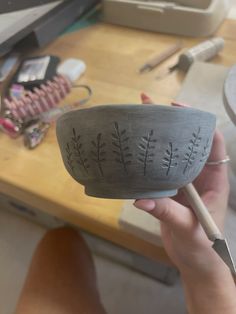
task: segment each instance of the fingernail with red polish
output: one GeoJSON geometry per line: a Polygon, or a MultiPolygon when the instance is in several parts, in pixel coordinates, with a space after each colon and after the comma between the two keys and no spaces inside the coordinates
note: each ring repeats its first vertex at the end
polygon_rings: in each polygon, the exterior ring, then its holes
{"type": "Polygon", "coordinates": [[[151,102],[150,96],[149,98],[145,93],[141,93],[141,98],[143,102],[148,103],[146,102],[151,102]]]}

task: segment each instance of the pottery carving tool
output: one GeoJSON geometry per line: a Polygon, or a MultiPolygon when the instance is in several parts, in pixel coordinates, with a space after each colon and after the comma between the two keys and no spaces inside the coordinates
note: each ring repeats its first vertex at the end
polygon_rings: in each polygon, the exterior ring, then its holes
{"type": "Polygon", "coordinates": [[[215,38],[208,40],[205,41],[191,48],[180,55],[178,60],[177,63],[170,67],[168,69],[166,73],[158,75],[155,79],[160,79],[171,73],[177,69],[180,69],[184,71],[187,71],[194,61],[206,61],[211,59],[219,53],[224,47],[224,39],[220,37],[215,37],[215,38]]]}
{"type": "Polygon", "coordinates": [[[183,42],[179,41],[178,42],[174,44],[169,47],[164,51],[160,54],[152,58],[139,69],[139,73],[143,73],[148,72],[152,70],[166,60],[177,52],[182,48],[182,43],[183,42]]]}
{"type": "Polygon", "coordinates": [[[198,193],[191,183],[184,186],[183,190],[194,211],[209,240],[213,242],[212,247],[225,263],[230,269],[232,273],[236,273],[236,269],[227,241],[224,237],[214,221],[208,210],[204,204],[198,193]]]}

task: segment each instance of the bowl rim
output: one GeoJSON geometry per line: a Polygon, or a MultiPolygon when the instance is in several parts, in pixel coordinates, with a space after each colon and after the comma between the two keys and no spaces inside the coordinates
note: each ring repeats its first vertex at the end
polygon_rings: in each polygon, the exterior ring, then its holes
{"type": "Polygon", "coordinates": [[[92,112],[90,111],[95,111],[99,109],[111,109],[124,110],[131,109],[132,106],[134,110],[137,109],[145,108],[148,110],[156,110],[160,109],[166,111],[174,111],[178,112],[181,110],[187,112],[203,113],[215,118],[216,121],[216,115],[210,112],[196,108],[188,107],[180,107],[168,105],[152,104],[104,104],[102,105],[98,105],[87,108],[83,108],[79,107],[74,110],[69,111],[63,114],[58,118],[57,123],[57,124],[64,120],[76,118],[76,115],[81,111],[85,112],[87,111],[92,112]]]}

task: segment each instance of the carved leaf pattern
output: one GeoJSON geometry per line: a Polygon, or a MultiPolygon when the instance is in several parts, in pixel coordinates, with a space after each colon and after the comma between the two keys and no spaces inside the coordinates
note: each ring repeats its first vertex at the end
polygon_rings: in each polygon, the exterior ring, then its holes
{"type": "Polygon", "coordinates": [[[67,164],[68,164],[72,172],[74,173],[73,157],[73,153],[70,147],[69,143],[66,144],[66,150],[65,148],[66,152],[67,164]]]}
{"type": "Polygon", "coordinates": [[[168,176],[171,169],[172,168],[176,167],[178,164],[177,159],[178,161],[179,155],[176,153],[178,152],[178,148],[173,148],[173,143],[171,142],[170,141],[168,147],[165,152],[165,156],[162,161],[162,168],[165,168],[166,170],[166,175],[168,176]]]}
{"type": "Polygon", "coordinates": [[[85,156],[85,152],[83,148],[83,144],[81,142],[81,136],[76,134],[76,131],[74,127],[72,131],[73,133],[73,135],[71,139],[72,142],[74,155],[76,159],[76,161],[85,171],[88,175],[88,170],[90,167],[88,160],[85,156]]]}
{"type": "Polygon", "coordinates": [[[201,156],[200,162],[205,162],[208,157],[210,150],[210,138],[208,138],[205,145],[204,144],[203,150],[201,156]]]}
{"type": "Polygon", "coordinates": [[[97,163],[101,176],[104,176],[103,168],[102,167],[102,163],[106,161],[105,155],[106,157],[106,153],[104,150],[105,145],[106,147],[106,143],[104,142],[102,142],[102,134],[100,133],[99,132],[96,138],[96,143],[95,141],[91,141],[92,145],[94,146],[94,150],[91,151],[92,157],[93,155],[92,160],[97,163]]]}
{"type": "Polygon", "coordinates": [[[141,141],[138,146],[141,151],[138,155],[138,161],[142,163],[143,165],[143,175],[145,176],[147,172],[147,164],[153,162],[153,157],[155,156],[152,150],[155,149],[155,144],[157,140],[152,138],[154,133],[152,129],[148,134],[149,135],[141,137],[141,141]]]}
{"type": "MultiPolygon", "coordinates": [[[[67,163],[72,172],[74,172],[76,163],[78,163],[87,175],[89,173],[90,163],[92,161],[96,163],[102,177],[104,175],[104,164],[107,160],[106,158],[107,154],[106,150],[107,144],[104,142],[102,133],[98,133],[92,141],[91,139],[91,157],[89,161],[86,155],[81,135],[76,132],[75,127],[72,130],[72,136],[70,141],[66,143],[65,151],[67,163]]],[[[133,154],[130,152],[129,137],[126,129],[121,128],[118,122],[114,122],[114,129],[111,134],[112,140],[112,152],[114,156],[114,160],[122,166],[125,174],[128,174],[129,167],[132,163],[133,154]]],[[[201,134],[201,128],[199,127],[196,132],[193,132],[185,151],[182,161],[185,165],[183,171],[184,174],[192,166],[196,159],[198,151],[200,155],[200,162],[205,162],[208,156],[211,142],[209,137],[205,142],[205,144],[200,152],[200,144],[202,140],[201,134]]],[[[155,139],[153,129],[150,129],[144,136],[140,137],[140,140],[138,144],[139,152],[136,160],[143,165],[143,175],[147,176],[148,165],[154,162],[156,145],[157,139],[155,139]]],[[[166,171],[166,176],[169,175],[174,167],[178,167],[180,158],[179,149],[175,146],[173,142],[169,142],[167,146],[160,166],[166,171]]]]}
{"type": "Polygon", "coordinates": [[[114,146],[113,151],[113,152],[115,156],[115,160],[116,162],[121,164],[123,167],[125,173],[128,174],[128,168],[127,166],[131,164],[131,161],[132,153],[129,152],[130,148],[128,144],[129,138],[127,135],[126,129],[120,130],[119,124],[115,121],[114,126],[115,132],[112,132],[112,145],[114,146]]]}
{"type": "Polygon", "coordinates": [[[195,160],[197,152],[198,152],[199,146],[200,143],[202,138],[200,136],[200,126],[195,134],[195,132],[192,133],[192,138],[190,139],[188,147],[183,159],[182,162],[186,163],[183,172],[185,174],[188,168],[192,165],[195,160]]]}

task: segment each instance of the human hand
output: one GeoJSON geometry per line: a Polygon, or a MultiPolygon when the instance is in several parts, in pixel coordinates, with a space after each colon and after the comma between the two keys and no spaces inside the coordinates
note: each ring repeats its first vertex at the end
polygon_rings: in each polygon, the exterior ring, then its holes
{"type": "MultiPolygon", "coordinates": [[[[210,242],[194,214],[192,209],[184,195],[183,191],[180,190],[177,196],[172,198],[165,198],[153,200],[137,200],[133,205],[148,212],[161,221],[161,229],[163,244],[169,256],[181,273],[187,275],[195,273],[204,276],[212,276],[221,269],[225,271],[225,268],[227,268],[212,248],[212,242],[210,242]]],[[[228,200],[229,188],[227,168],[224,164],[216,166],[205,166],[201,173],[194,182],[195,187],[219,228],[223,231],[224,223],[228,200]]],[[[215,131],[212,148],[209,159],[213,161],[218,160],[225,159],[226,155],[226,151],[223,137],[219,131],[215,131]]],[[[142,103],[152,103],[151,99],[142,94],[142,103]]]]}

